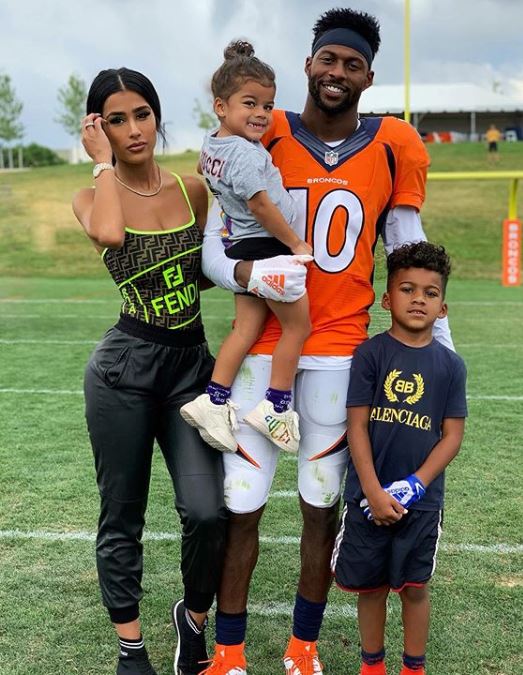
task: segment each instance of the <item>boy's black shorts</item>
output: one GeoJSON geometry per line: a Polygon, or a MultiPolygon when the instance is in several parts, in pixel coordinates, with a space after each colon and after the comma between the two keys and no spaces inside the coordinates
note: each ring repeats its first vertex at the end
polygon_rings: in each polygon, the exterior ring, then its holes
{"type": "Polygon", "coordinates": [[[430,511],[412,510],[397,523],[390,526],[378,526],[372,521],[367,520],[361,508],[354,504],[346,504],[343,513],[341,523],[332,558],[332,570],[337,585],[343,590],[357,592],[371,591],[387,587],[398,593],[406,586],[420,586],[426,584],[434,573],[437,552],[442,526],[442,511],[430,511]]]}
{"type": "Polygon", "coordinates": [[[281,255],[292,255],[292,251],[284,244],[275,237],[249,237],[238,241],[225,249],[226,256],[232,259],[251,261],[275,257],[281,255]]]}

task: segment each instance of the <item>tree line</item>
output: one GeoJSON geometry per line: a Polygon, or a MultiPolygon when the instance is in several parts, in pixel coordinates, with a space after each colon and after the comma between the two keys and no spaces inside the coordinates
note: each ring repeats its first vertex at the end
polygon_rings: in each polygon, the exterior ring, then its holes
{"type": "MultiPolygon", "coordinates": [[[[23,167],[23,155],[24,149],[21,143],[25,134],[25,129],[20,119],[23,109],[23,103],[17,96],[10,76],[4,73],[0,73],[0,169],[6,167],[13,168],[15,163],[14,158],[14,144],[18,153],[17,164],[19,168],[23,167]]],[[[55,119],[65,130],[71,136],[78,142],[80,135],[80,125],[85,112],[85,103],[87,95],[86,83],[78,76],[72,73],[65,86],[58,88],[58,100],[60,107],[59,113],[55,119]]],[[[27,148],[42,148],[33,144],[27,148]]]]}
{"type": "MultiPolygon", "coordinates": [[[[15,164],[14,154],[17,153],[16,165],[20,168],[24,166],[24,148],[21,143],[25,134],[25,128],[21,121],[23,102],[18,98],[10,76],[0,72],[0,168],[13,168],[15,164]]],[[[59,111],[55,121],[74,139],[75,147],[78,147],[81,131],[81,121],[85,114],[85,106],[87,95],[87,85],[81,77],[73,73],[69,77],[66,84],[58,89],[57,95],[59,106],[59,111]]],[[[195,99],[192,113],[198,127],[205,131],[212,128],[216,125],[214,115],[209,111],[210,105],[202,105],[199,100],[195,99]]],[[[26,147],[25,151],[35,152],[36,147],[41,156],[44,148],[34,144],[26,147]]]]}

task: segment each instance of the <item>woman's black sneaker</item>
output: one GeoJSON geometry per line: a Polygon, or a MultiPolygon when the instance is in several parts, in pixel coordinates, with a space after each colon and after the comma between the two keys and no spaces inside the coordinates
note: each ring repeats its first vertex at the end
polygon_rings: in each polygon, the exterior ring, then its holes
{"type": "Polygon", "coordinates": [[[149,660],[147,652],[144,647],[135,654],[131,655],[123,650],[120,651],[116,675],[157,675],[149,660]]]}
{"type": "Polygon", "coordinates": [[[206,621],[200,630],[188,614],[185,607],[183,600],[180,600],[173,605],[171,611],[173,624],[177,634],[177,643],[174,661],[174,675],[198,675],[206,666],[205,662],[208,661],[204,631],[208,621],[206,621]]]}

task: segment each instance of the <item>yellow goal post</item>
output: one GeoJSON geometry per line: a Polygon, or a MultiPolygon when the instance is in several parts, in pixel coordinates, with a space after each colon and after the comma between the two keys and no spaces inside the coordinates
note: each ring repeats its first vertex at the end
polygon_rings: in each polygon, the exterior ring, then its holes
{"type": "Polygon", "coordinates": [[[523,171],[471,171],[449,172],[428,172],[428,179],[432,181],[453,181],[502,180],[509,180],[508,211],[507,217],[503,222],[502,249],[502,282],[504,286],[519,286],[521,282],[521,268],[520,263],[521,253],[522,225],[517,214],[517,199],[518,183],[523,177],[523,171]]]}

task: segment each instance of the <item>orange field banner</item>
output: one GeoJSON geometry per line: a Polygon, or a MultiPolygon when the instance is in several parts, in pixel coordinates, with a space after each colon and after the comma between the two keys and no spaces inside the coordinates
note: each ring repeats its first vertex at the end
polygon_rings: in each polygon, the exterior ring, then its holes
{"type": "Polygon", "coordinates": [[[502,265],[502,282],[503,286],[517,286],[521,285],[521,266],[520,262],[521,258],[522,226],[521,220],[517,219],[505,219],[503,223],[502,265]]]}

